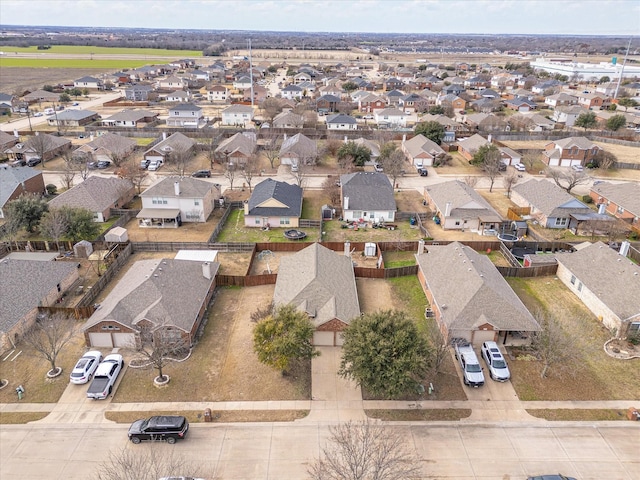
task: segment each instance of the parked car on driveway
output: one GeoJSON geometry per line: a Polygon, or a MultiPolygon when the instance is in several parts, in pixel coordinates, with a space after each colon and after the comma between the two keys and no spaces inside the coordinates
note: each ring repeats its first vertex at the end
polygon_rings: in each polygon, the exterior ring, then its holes
{"type": "Polygon", "coordinates": [[[87,397],[94,399],[105,399],[111,394],[119,374],[122,369],[124,364],[122,355],[118,354],[108,354],[99,365],[95,372],[93,380],[87,391],[87,397]]]}
{"type": "Polygon", "coordinates": [[[420,168],[418,168],[417,171],[418,172],[420,176],[428,176],[428,170],[426,168],[422,167],[420,168]]]}
{"type": "Polygon", "coordinates": [[[197,178],[210,178],[211,176],[211,171],[209,170],[203,169],[205,170],[198,170],[194,172],[193,172],[191,176],[197,178]]]}
{"type": "Polygon", "coordinates": [[[526,171],[526,167],[525,165],[521,163],[518,163],[514,165],[514,167],[517,171],[524,172],[526,171]]]}
{"type": "Polygon", "coordinates": [[[482,356],[488,367],[491,379],[498,381],[507,381],[510,377],[510,372],[506,362],[496,342],[488,341],[482,344],[481,350],[482,356]]]}
{"type": "Polygon", "coordinates": [[[581,165],[572,165],[572,169],[577,172],[582,172],[584,169],[585,168],[581,165]]]}
{"type": "Polygon", "coordinates": [[[472,346],[467,343],[456,343],[455,348],[455,358],[459,361],[462,371],[464,384],[476,388],[484,385],[484,376],[480,364],[472,346]]]}
{"type": "Polygon", "coordinates": [[[41,163],[42,159],[39,157],[31,157],[27,162],[27,166],[32,167],[33,167],[41,163]]]}
{"type": "Polygon", "coordinates": [[[142,440],[159,441],[166,440],[168,444],[173,444],[179,439],[184,439],[189,429],[189,424],[187,420],[184,416],[153,416],[147,419],[140,419],[133,422],[129,429],[128,436],[131,442],[138,445],[142,440]]]}
{"type": "Polygon", "coordinates": [[[102,360],[102,354],[98,351],[88,351],[78,361],[75,366],[70,375],[70,382],[76,384],[83,384],[88,382],[92,377],[98,366],[102,360]]]}
{"type": "Polygon", "coordinates": [[[96,165],[98,169],[105,169],[109,167],[111,163],[110,162],[105,160],[100,160],[102,161],[98,161],[96,165]]]}

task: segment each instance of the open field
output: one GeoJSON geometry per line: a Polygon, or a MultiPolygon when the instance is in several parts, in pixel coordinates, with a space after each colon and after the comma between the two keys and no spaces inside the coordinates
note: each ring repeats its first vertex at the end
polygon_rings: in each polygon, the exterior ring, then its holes
{"type": "Polygon", "coordinates": [[[630,163],[640,164],[640,147],[636,147],[600,142],[596,141],[595,144],[601,147],[607,151],[613,153],[617,158],[619,162],[623,162],[630,163]]]}
{"type": "Polygon", "coordinates": [[[112,69],[101,69],[93,67],[93,64],[87,68],[82,69],[54,68],[24,68],[20,67],[4,68],[0,68],[0,82],[3,92],[8,93],[20,92],[20,94],[26,90],[33,91],[40,88],[46,84],[66,83],[83,76],[98,76],[104,73],[112,72],[112,69]]]}
{"type": "Polygon", "coordinates": [[[98,56],[103,55],[129,55],[137,57],[158,56],[181,58],[190,57],[202,57],[202,51],[194,50],[175,50],[148,48],[107,47],[95,46],[51,45],[51,48],[44,50],[38,50],[36,46],[24,47],[4,46],[0,48],[5,54],[16,53],[32,53],[40,55],[73,54],[82,54],[98,56]]]}
{"type": "Polygon", "coordinates": [[[14,67],[31,68],[51,68],[84,69],[92,68],[101,69],[109,69],[113,71],[119,70],[125,68],[135,68],[150,64],[148,60],[141,59],[141,60],[88,58],[84,59],[80,58],[63,59],[57,58],[22,58],[0,57],[0,68],[10,68],[14,67]]]}

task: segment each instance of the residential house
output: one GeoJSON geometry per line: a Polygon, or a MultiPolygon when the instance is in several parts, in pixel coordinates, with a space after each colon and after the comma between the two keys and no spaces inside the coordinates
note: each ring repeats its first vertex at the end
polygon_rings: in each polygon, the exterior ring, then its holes
{"type": "Polygon", "coordinates": [[[497,89],[501,91],[508,90],[512,90],[516,85],[516,80],[511,74],[507,73],[501,73],[493,76],[490,83],[491,88],[497,89]]]}
{"type": "Polygon", "coordinates": [[[386,97],[388,106],[395,106],[399,105],[400,101],[401,98],[405,96],[405,92],[398,90],[391,90],[386,93],[385,96],[386,97]]]}
{"type": "Polygon", "coordinates": [[[477,97],[482,98],[493,100],[497,100],[501,98],[501,95],[497,92],[489,88],[486,88],[479,90],[476,94],[477,97]]]}
{"type": "Polygon", "coordinates": [[[541,132],[553,130],[554,126],[554,122],[551,120],[539,114],[516,114],[508,117],[508,124],[511,131],[541,132]]]}
{"type": "Polygon", "coordinates": [[[215,278],[220,265],[216,262],[207,262],[162,258],[164,259],[138,260],[117,283],[83,327],[86,345],[93,348],[134,348],[142,343],[141,334],[151,334],[154,341],[179,341],[190,347],[195,343],[196,334],[204,319],[215,288],[215,278]]]}
{"type": "Polygon", "coordinates": [[[215,207],[215,203],[221,196],[220,185],[211,183],[197,178],[170,176],[161,179],[140,194],[142,201],[142,209],[137,215],[140,227],[171,228],[177,228],[184,222],[205,222],[215,207]]]}
{"type": "Polygon", "coordinates": [[[29,167],[16,167],[12,168],[0,168],[0,218],[5,218],[4,209],[7,203],[18,198],[23,194],[42,195],[46,193],[42,172],[29,167]]]}
{"type": "Polygon", "coordinates": [[[306,72],[301,72],[293,76],[294,85],[298,85],[304,83],[309,83],[313,80],[310,74],[306,72]]]}
{"type": "Polygon", "coordinates": [[[583,303],[598,319],[607,328],[620,338],[640,334],[640,267],[603,243],[596,243],[578,246],[578,250],[572,253],[556,253],[558,268],[556,275],[583,303]]]}
{"type": "Polygon", "coordinates": [[[208,101],[216,103],[226,103],[229,98],[229,91],[227,87],[222,85],[213,85],[207,89],[207,97],[208,101]]]}
{"type": "Polygon", "coordinates": [[[398,78],[392,77],[383,81],[383,91],[388,92],[395,90],[401,90],[404,86],[404,82],[398,78]]]}
{"type": "Polygon", "coordinates": [[[252,84],[250,77],[247,75],[243,75],[234,80],[232,85],[234,89],[241,90],[250,89],[252,84]]]}
{"type": "Polygon", "coordinates": [[[504,101],[506,108],[517,111],[521,113],[525,113],[537,109],[537,104],[533,101],[524,98],[520,97],[504,101]]]}
{"type": "Polygon", "coordinates": [[[304,116],[296,114],[290,111],[283,111],[273,118],[272,125],[275,128],[302,128],[304,124],[304,116]]]}
{"type": "Polygon", "coordinates": [[[601,148],[589,140],[585,137],[570,137],[548,143],[545,146],[543,161],[550,166],[569,166],[578,165],[585,166],[593,160],[601,149],[601,148]]]}
{"type": "Polygon", "coordinates": [[[561,106],[570,105],[578,105],[578,97],[568,94],[564,92],[553,94],[545,97],[545,105],[554,108],[561,106]]]}
{"type": "Polygon", "coordinates": [[[341,98],[338,96],[329,94],[325,94],[316,99],[316,110],[319,114],[323,114],[335,112],[339,103],[341,102],[341,98]]]}
{"type": "Polygon", "coordinates": [[[368,92],[364,92],[365,94],[357,99],[358,107],[358,111],[365,113],[372,113],[377,110],[381,110],[387,107],[386,101],[377,95],[368,92]]]}
{"type": "Polygon", "coordinates": [[[374,113],[374,119],[379,128],[406,128],[410,122],[415,123],[415,117],[396,108],[386,108],[381,110],[376,110],[374,113]]]}
{"type": "Polygon", "coordinates": [[[4,153],[8,149],[19,143],[19,137],[5,132],[0,130],[0,153],[4,153]]]}
{"type": "Polygon", "coordinates": [[[81,183],[61,193],[49,201],[49,209],[72,208],[81,208],[92,212],[94,222],[106,222],[111,216],[111,209],[121,208],[132,200],[135,194],[135,190],[131,180],[114,177],[105,178],[91,175],[81,183]]]}
{"type": "Polygon", "coordinates": [[[105,134],[94,138],[77,148],[73,153],[73,157],[89,161],[105,161],[112,162],[114,158],[119,159],[126,159],[132,154],[138,144],[134,139],[109,132],[105,134]]]}
{"type": "Polygon", "coordinates": [[[187,80],[176,76],[170,76],[163,79],[159,79],[157,82],[157,88],[159,89],[171,91],[180,90],[187,88],[188,84],[187,80]]]}
{"type": "Polygon", "coordinates": [[[43,90],[37,90],[24,96],[23,100],[29,104],[47,102],[59,102],[59,94],[43,90]]]}
{"type": "Polygon", "coordinates": [[[410,94],[400,98],[399,102],[398,107],[406,113],[412,114],[410,113],[425,112],[428,108],[430,104],[427,99],[415,93],[410,94]]]}
{"type": "Polygon", "coordinates": [[[286,228],[297,228],[302,214],[303,191],[301,187],[269,178],[257,184],[254,188],[250,198],[244,202],[244,221],[246,227],[271,228],[279,227],[286,228]]]}
{"type": "Polygon", "coordinates": [[[545,94],[546,91],[554,89],[558,89],[565,85],[564,83],[558,80],[553,79],[551,80],[546,80],[539,83],[531,87],[532,92],[539,95],[545,94]]]}
{"type": "Polygon", "coordinates": [[[397,208],[392,184],[388,177],[382,173],[374,172],[358,172],[341,175],[340,180],[341,184],[342,216],[344,220],[356,221],[362,219],[366,221],[375,223],[382,222],[394,222],[397,208]]]}
{"type": "Polygon", "coordinates": [[[222,119],[221,124],[224,126],[236,126],[247,127],[252,122],[254,115],[254,110],[252,106],[238,104],[234,104],[224,109],[221,115],[222,119]]]}
{"type": "Polygon", "coordinates": [[[432,245],[428,247],[428,253],[420,253],[416,255],[418,266],[418,278],[444,339],[463,338],[478,348],[484,341],[495,341],[506,346],[516,338],[519,344],[525,336],[530,340],[533,333],[540,330],[540,326],[494,265],[489,258],[458,242],[453,242],[447,245],[432,245]]]}
{"type": "Polygon", "coordinates": [[[124,110],[100,121],[103,126],[112,127],[120,127],[135,128],[142,127],[155,122],[158,120],[158,113],[147,110],[124,110]]]}
{"type": "Polygon", "coordinates": [[[100,118],[99,114],[90,110],[80,110],[71,109],[58,112],[54,115],[48,117],[47,121],[50,126],[66,127],[81,127],[92,123],[100,118]]]}
{"type": "Polygon", "coordinates": [[[351,141],[357,145],[362,146],[366,148],[370,151],[370,159],[369,164],[374,164],[380,155],[380,148],[376,142],[362,137],[356,139],[350,140],[345,137],[345,144],[347,141],[351,141]]]}
{"type": "Polygon", "coordinates": [[[10,160],[29,160],[35,158],[42,158],[43,161],[51,160],[65,151],[71,148],[71,140],[60,136],[37,132],[36,134],[30,137],[23,143],[18,143],[5,151],[10,160]]]}
{"type": "Polygon", "coordinates": [[[0,262],[0,299],[0,351],[5,352],[14,349],[24,331],[29,329],[33,325],[37,318],[39,306],[53,306],[77,284],[80,272],[77,261],[51,261],[27,260],[3,258],[0,262]]]}
{"type": "Polygon", "coordinates": [[[433,166],[436,161],[446,155],[446,153],[438,144],[427,138],[423,135],[419,134],[408,140],[403,141],[401,148],[403,152],[413,166],[420,168],[428,166],[433,166]]]}
{"type": "Polygon", "coordinates": [[[348,256],[333,251],[317,243],[315,243],[292,255],[283,257],[280,261],[273,299],[274,306],[291,305],[307,314],[314,326],[313,342],[314,346],[339,346],[343,344],[342,332],[352,320],[361,316],[352,259],[348,256]]]}
{"type": "Polygon", "coordinates": [[[484,113],[478,113],[474,114],[465,115],[464,122],[472,129],[473,129],[485,132],[502,131],[508,130],[506,121],[496,115],[484,113]]]}
{"type": "Polygon", "coordinates": [[[640,187],[635,183],[630,182],[620,184],[600,183],[591,187],[589,194],[595,205],[605,205],[606,212],[629,223],[636,231],[640,232],[640,187]]]}
{"type": "Polygon", "coordinates": [[[191,96],[189,91],[177,90],[166,94],[164,97],[167,102],[181,102],[185,103],[189,101],[191,96]]]}
{"type": "Polygon", "coordinates": [[[145,160],[154,161],[161,161],[165,164],[170,158],[173,151],[188,152],[195,148],[196,141],[179,132],[176,132],[167,137],[163,133],[163,140],[145,151],[143,155],[145,160]]]}
{"type": "Polygon", "coordinates": [[[281,96],[286,99],[293,100],[298,100],[302,99],[303,95],[303,89],[296,85],[291,84],[281,89],[281,96]]]}
{"type": "Polygon", "coordinates": [[[298,165],[296,166],[315,164],[318,156],[317,145],[315,141],[298,132],[297,134],[287,138],[286,134],[281,146],[279,154],[280,163],[283,165],[298,165]]]}
{"type": "Polygon", "coordinates": [[[89,76],[85,76],[79,79],[73,81],[74,88],[94,90],[104,90],[104,83],[100,79],[93,77],[89,76]]]}
{"type": "Polygon", "coordinates": [[[254,85],[253,89],[247,89],[243,91],[242,96],[242,101],[247,102],[251,102],[251,96],[253,93],[253,98],[254,104],[259,104],[263,102],[269,95],[269,91],[264,87],[260,85],[254,85]]]}
{"type": "Polygon", "coordinates": [[[486,230],[497,230],[503,220],[497,211],[479,194],[470,186],[459,180],[454,180],[424,187],[424,199],[429,209],[435,213],[443,230],[467,230],[482,233],[486,230]]]}
{"type": "Polygon", "coordinates": [[[567,127],[572,127],[579,116],[583,113],[587,112],[587,110],[580,106],[576,105],[570,106],[563,106],[555,108],[553,112],[552,119],[557,123],[563,124],[567,127]]]}
{"type": "Polygon", "coordinates": [[[606,108],[611,105],[611,98],[608,97],[599,93],[578,93],[577,96],[579,105],[585,107],[583,108],[598,110],[604,108],[606,108]]]}
{"type": "Polygon", "coordinates": [[[530,214],[542,227],[560,229],[569,228],[572,221],[572,214],[586,214],[594,212],[588,206],[578,200],[556,184],[544,179],[532,180],[513,186],[510,200],[520,207],[530,208],[530,214]]]}
{"type": "Polygon", "coordinates": [[[465,90],[464,86],[462,84],[458,84],[452,83],[451,85],[445,86],[443,87],[442,92],[443,95],[452,95],[455,97],[457,97],[462,94],[465,90]]]}
{"type": "Polygon", "coordinates": [[[226,163],[230,165],[244,165],[251,156],[255,153],[257,146],[257,140],[255,132],[243,132],[241,133],[237,133],[221,142],[215,150],[215,152],[218,156],[223,155],[226,163]]]}
{"type": "Polygon", "coordinates": [[[201,107],[190,103],[182,103],[169,108],[169,117],[166,121],[166,125],[170,127],[179,127],[198,128],[202,127],[206,124],[206,120],[203,117],[203,112],[201,107]]]}
{"type": "Polygon", "coordinates": [[[357,130],[357,122],[355,118],[351,116],[343,114],[334,114],[326,117],[326,124],[328,130],[357,130]]]}
{"type": "Polygon", "coordinates": [[[478,134],[474,134],[473,136],[465,138],[460,139],[457,141],[460,154],[466,159],[470,161],[474,159],[473,158],[478,149],[483,146],[491,143],[490,141],[478,134]]]}
{"type": "Polygon", "coordinates": [[[19,103],[16,96],[0,92],[0,115],[7,115],[12,112],[17,111],[19,103]]]}
{"type": "Polygon", "coordinates": [[[155,94],[153,86],[149,85],[133,85],[126,88],[124,92],[125,92],[125,98],[130,101],[139,102],[145,102],[151,100],[155,94]]]}

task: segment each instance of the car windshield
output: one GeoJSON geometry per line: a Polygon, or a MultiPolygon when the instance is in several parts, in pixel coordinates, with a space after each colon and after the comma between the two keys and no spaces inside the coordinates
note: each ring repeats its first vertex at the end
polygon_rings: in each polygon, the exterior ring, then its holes
{"type": "Polygon", "coordinates": [[[71,375],[71,377],[81,377],[85,374],[82,372],[72,372],[71,375]]]}
{"type": "Polygon", "coordinates": [[[467,369],[466,367],[467,372],[474,373],[480,372],[481,370],[481,368],[479,364],[467,364],[467,369]]]}
{"type": "Polygon", "coordinates": [[[88,360],[86,359],[82,359],[78,361],[75,368],[80,369],[84,369],[86,366],[88,362],[88,360]]]}
{"type": "Polygon", "coordinates": [[[506,368],[506,363],[503,361],[505,360],[497,359],[493,361],[494,368],[498,369],[502,369],[506,368]]]}

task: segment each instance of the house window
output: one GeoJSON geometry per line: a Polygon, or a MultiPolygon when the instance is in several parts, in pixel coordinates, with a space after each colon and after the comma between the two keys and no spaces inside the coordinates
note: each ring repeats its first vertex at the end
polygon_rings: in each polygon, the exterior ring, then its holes
{"type": "Polygon", "coordinates": [[[282,217],[284,218],[280,218],[280,225],[289,225],[290,223],[290,218],[286,217],[282,217]]]}
{"type": "Polygon", "coordinates": [[[116,326],[110,325],[104,325],[100,328],[103,330],[120,330],[120,328],[116,326]]]}
{"type": "Polygon", "coordinates": [[[580,293],[582,290],[583,285],[582,282],[578,282],[578,286],[577,289],[580,293]]]}
{"type": "Polygon", "coordinates": [[[460,226],[460,221],[456,221],[455,224],[456,226],[460,226]]]}
{"type": "Polygon", "coordinates": [[[361,218],[362,212],[360,211],[355,211],[354,209],[353,213],[353,217],[354,219],[361,218]]]}
{"type": "Polygon", "coordinates": [[[198,206],[199,204],[200,206],[200,201],[198,200],[194,200],[194,205],[198,206]]]}
{"type": "Polygon", "coordinates": [[[256,225],[260,225],[261,223],[261,222],[260,218],[255,218],[255,223],[256,225]]]}
{"type": "Polygon", "coordinates": [[[572,275],[571,278],[570,283],[573,285],[575,285],[576,281],[577,280],[575,275],[572,275]]]}
{"type": "Polygon", "coordinates": [[[568,218],[564,217],[566,218],[556,218],[555,221],[555,226],[558,227],[566,226],[568,222],[568,218]]]}
{"type": "Polygon", "coordinates": [[[629,326],[628,332],[628,336],[632,336],[640,334],[640,322],[631,322],[629,326]]]}

